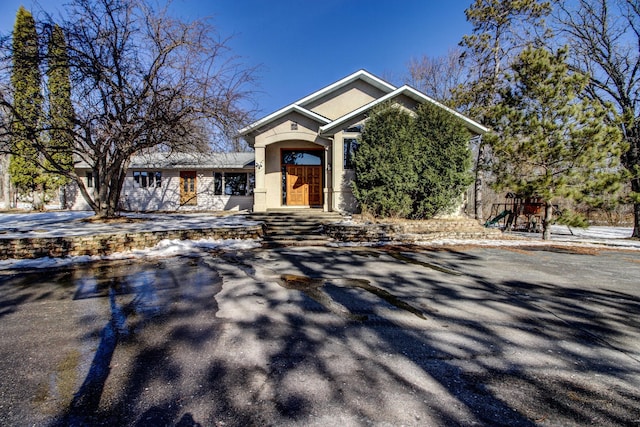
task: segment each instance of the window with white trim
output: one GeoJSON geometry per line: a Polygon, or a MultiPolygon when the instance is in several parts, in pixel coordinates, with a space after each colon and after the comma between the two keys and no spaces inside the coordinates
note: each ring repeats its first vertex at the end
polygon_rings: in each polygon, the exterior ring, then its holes
{"type": "Polygon", "coordinates": [[[141,188],[160,188],[162,184],[162,171],[133,171],[133,178],[137,185],[141,188]]]}
{"type": "Polygon", "coordinates": [[[344,169],[354,169],[354,158],[357,148],[358,143],[356,138],[343,138],[344,160],[344,169]]]}
{"type": "Polygon", "coordinates": [[[253,188],[255,184],[255,178],[253,173],[239,172],[214,172],[214,195],[231,195],[242,196],[251,195],[253,192],[253,188]]]}

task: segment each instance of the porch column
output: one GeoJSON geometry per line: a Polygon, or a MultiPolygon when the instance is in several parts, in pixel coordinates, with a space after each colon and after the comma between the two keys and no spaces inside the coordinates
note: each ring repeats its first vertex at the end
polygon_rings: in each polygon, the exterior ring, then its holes
{"type": "Polygon", "coordinates": [[[323,211],[326,212],[332,211],[332,205],[331,201],[332,193],[332,150],[330,146],[326,146],[324,152],[324,177],[323,200],[323,211]]]}
{"type": "Polygon", "coordinates": [[[266,164],[265,147],[255,147],[255,178],[254,201],[253,212],[264,212],[267,210],[266,197],[265,173],[266,169],[266,164]]]}

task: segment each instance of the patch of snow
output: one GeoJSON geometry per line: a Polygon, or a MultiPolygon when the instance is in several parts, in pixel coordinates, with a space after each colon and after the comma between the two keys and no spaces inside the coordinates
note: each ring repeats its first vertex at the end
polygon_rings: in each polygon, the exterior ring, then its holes
{"type": "Polygon", "coordinates": [[[205,256],[209,250],[215,249],[228,250],[247,250],[256,248],[261,246],[260,241],[253,239],[212,239],[190,240],[167,240],[159,241],[154,247],[120,252],[105,256],[82,256],[55,258],[47,257],[32,259],[16,259],[0,260],[0,270],[17,269],[44,269],[67,266],[103,260],[109,260],[161,258],[175,256],[205,256]]]}
{"type": "Polygon", "coordinates": [[[11,214],[0,214],[0,238],[24,238],[73,236],[135,232],[155,231],[205,228],[218,227],[238,227],[256,225],[260,223],[247,220],[246,215],[234,214],[221,216],[208,213],[155,214],[124,214],[123,217],[136,220],[132,222],[97,222],[83,221],[93,216],[93,212],[87,211],[56,211],[52,212],[11,214]]]}
{"type": "Polygon", "coordinates": [[[569,237],[595,239],[623,239],[631,237],[634,228],[628,227],[598,226],[592,226],[585,229],[577,228],[571,228],[567,226],[553,225],[551,228],[552,237],[558,238],[561,237],[569,237]]]}

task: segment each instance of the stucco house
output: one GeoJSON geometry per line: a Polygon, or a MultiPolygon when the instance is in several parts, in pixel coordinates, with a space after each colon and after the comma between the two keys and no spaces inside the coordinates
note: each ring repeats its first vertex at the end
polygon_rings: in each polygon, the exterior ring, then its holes
{"type": "Polygon", "coordinates": [[[390,102],[411,110],[423,103],[433,103],[462,119],[472,135],[481,135],[487,132],[487,128],[437,102],[426,95],[409,86],[396,87],[364,70],[360,70],[285,107],[268,115],[243,129],[239,132],[255,151],[255,181],[253,211],[259,212],[277,208],[319,207],[326,211],[352,212],[357,208],[350,184],[354,177],[351,160],[356,144],[356,140],[371,109],[384,102],[390,102]]]}
{"type": "MultiPolygon", "coordinates": [[[[352,212],[358,208],[349,185],[354,177],[352,161],[357,139],[371,109],[384,102],[389,102],[411,110],[423,103],[432,103],[460,117],[473,136],[481,135],[487,132],[487,128],[439,103],[409,86],[396,87],[364,70],[360,70],[272,113],[240,130],[238,136],[244,138],[253,149],[255,153],[219,153],[210,155],[175,153],[169,155],[161,153],[134,157],[130,165],[122,192],[121,205],[123,209],[132,211],[221,210],[249,210],[263,212],[273,209],[320,208],[325,211],[352,212]]],[[[86,166],[78,165],[78,171],[90,189],[95,183],[91,170],[86,166]]],[[[73,209],[88,209],[87,203],[75,193],[73,209]]]]}

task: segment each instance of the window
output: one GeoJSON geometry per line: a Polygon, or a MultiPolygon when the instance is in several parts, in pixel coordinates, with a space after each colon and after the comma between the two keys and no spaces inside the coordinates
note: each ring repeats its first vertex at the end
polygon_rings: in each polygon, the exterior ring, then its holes
{"type": "Polygon", "coordinates": [[[247,185],[247,173],[225,173],[225,195],[246,195],[247,185]]]}
{"type": "Polygon", "coordinates": [[[291,150],[283,150],[281,154],[281,160],[282,164],[291,165],[322,165],[322,157],[324,153],[320,150],[303,150],[299,151],[291,150]]]}
{"type": "Polygon", "coordinates": [[[134,181],[142,188],[161,187],[162,179],[162,171],[133,171],[134,181]]]}
{"type": "Polygon", "coordinates": [[[93,188],[94,186],[94,179],[93,172],[86,172],[87,186],[89,188],[93,188]]]}
{"type": "Polygon", "coordinates": [[[343,138],[344,156],[344,169],[354,169],[354,156],[357,149],[357,139],[353,138],[343,138]]]}
{"type": "Polygon", "coordinates": [[[214,172],[214,195],[229,195],[242,196],[251,195],[253,187],[255,184],[255,177],[253,173],[247,173],[241,172],[237,173],[227,172],[214,172]]]}
{"type": "Polygon", "coordinates": [[[215,172],[214,175],[214,195],[222,195],[223,183],[223,174],[220,172],[215,172]]]}
{"type": "Polygon", "coordinates": [[[247,195],[251,195],[253,194],[253,190],[255,187],[255,174],[253,173],[249,173],[248,176],[248,182],[247,195]]]}

